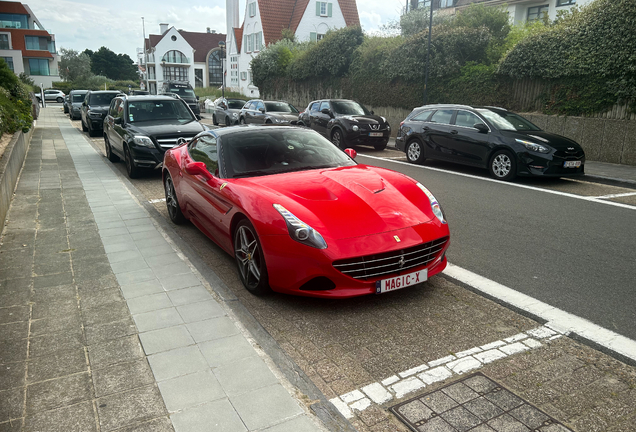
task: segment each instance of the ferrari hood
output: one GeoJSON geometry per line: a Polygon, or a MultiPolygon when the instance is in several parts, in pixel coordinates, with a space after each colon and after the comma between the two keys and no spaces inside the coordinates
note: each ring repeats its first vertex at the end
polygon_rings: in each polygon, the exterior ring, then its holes
{"type": "Polygon", "coordinates": [[[405,188],[414,188],[421,193],[415,184],[408,182],[396,186],[374,170],[367,167],[358,165],[354,167],[309,171],[252,178],[248,181],[256,188],[265,188],[282,198],[277,203],[284,206],[299,218],[319,231],[323,236],[338,239],[358,237],[401,229],[430,221],[432,219],[399,191],[405,188]]]}

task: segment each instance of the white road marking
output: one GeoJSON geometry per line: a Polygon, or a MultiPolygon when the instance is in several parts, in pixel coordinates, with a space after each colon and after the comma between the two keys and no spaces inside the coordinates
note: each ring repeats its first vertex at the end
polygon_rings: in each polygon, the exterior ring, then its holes
{"type": "Polygon", "coordinates": [[[158,199],[154,199],[147,201],[152,204],[156,203],[165,202],[166,200],[166,198],[162,198],[158,199]]]}
{"type": "Polygon", "coordinates": [[[576,199],[624,208],[632,210],[636,210],[636,206],[600,199],[596,197],[591,197],[547,189],[516,183],[506,182],[489,178],[468,174],[451,171],[438,168],[417,165],[407,162],[367,155],[360,155],[360,156],[378,160],[382,160],[415,168],[419,168],[429,170],[470,178],[489,182],[493,182],[498,184],[527,189],[576,199]]]}
{"type": "MultiPolygon", "coordinates": [[[[587,320],[557,308],[462,268],[449,263],[444,273],[452,278],[468,285],[475,289],[515,307],[528,312],[547,321],[547,327],[566,335],[573,332],[597,344],[626,357],[636,361],[636,341],[604,328],[587,320]]],[[[538,337],[543,335],[536,332],[530,336],[538,337]]]]}
{"type": "Polygon", "coordinates": [[[596,197],[596,198],[601,199],[608,199],[624,197],[632,196],[636,196],[636,192],[632,192],[630,193],[612,194],[601,196],[596,197]]]}

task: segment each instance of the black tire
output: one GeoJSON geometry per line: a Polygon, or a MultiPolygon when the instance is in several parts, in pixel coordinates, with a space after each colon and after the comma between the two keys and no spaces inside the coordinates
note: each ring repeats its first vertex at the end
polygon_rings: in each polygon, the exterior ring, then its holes
{"type": "Polygon", "coordinates": [[[337,129],[334,129],[331,136],[331,140],[334,145],[339,148],[344,150],[346,147],[346,143],[343,135],[340,129],[336,128],[337,129]]]}
{"type": "Polygon", "coordinates": [[[374,149],[380,151],[384,150],[387,147],[388,141],[383,143],[374,144],[374,149]]]}
{"type": "Polygon", "coordinates": [[[218,122],[216,118],[216,115],[213,114],[213,120],[212,118],[213,124],[213,125],[218,126],[218,122]]]}
{"type": "Polygon", "coordinates": [[[410,163],[421,164],[426,160],[424,147],[422,143],[419,139],[415,139],[407,143],[405,151],[407,159],[410,163]]]}
{"type": "Polygon", "coordinates": [[[246,289],[251,293],[255,295],[263,295],[271,292],[268,282],[267,270],[260,242],[253,226],[247,219],[242,219],[238,224],[234,233],[234,240],[235,258],[241,281],[246,289]]]}
{"type": "Polygon", "coordinates": [[[232,123],[229,117],[227,116],[226,115],[225,122],[225,126],[231,126],[232,124],[232,123]]]}
{"type": "Polygon", "coordinates": [[[88,129],[83,120],[82,118],[81,121],[82,131],[87,132],[88,130],[88,129]]]}
{"type": "Polygon", "coordinates": [[[507,150],[498,150],[491,157],[489,165],[489,170],[492,177],[499,180],[510,181],[516,177],[516,162],[511,152],[507,150]]]}
{"type": "Polygon", "coordinates": [[[169,172],[166,171],[164,182],[164,188],[166,199],[166,203],[169,216],[172,222],[178,225],[185,223],[187,219],[182,212],[177,198],[176,191],[169,172]]]}
{"type": "Polygon", "coordinates": [[[268,118],[265,122],[265,124],[272,124],[272,121],[269,119],[268,118]]]}
{"type": "Polygon", "coordinates": [[[106,156],[109,161],[113,163],[117,163],[120,159],[118,156],[113,153],[107,136],[104,136],[105,150],[106,156]]]}
{"type": "Polygon", "coordinates": [[[134,162],[132,158],[129,150],[127,146],[124,146],[125,161],[127,174],[130,179],[134,179],[139,178],[140,174],[140,169],[134,165],[134,162]]]}
{"type": "Polygon", "coordinates": [[[64,101],[62,97],[59,97],[55,100],[59,103],[63,103],[63,101],[64,101]]]}
{"type": "Polygon", "coordinates": [[[93,137],[94,133],[91,123],[89,122],[87,125],[87,131],[89,136],[92,137],[93,137]]]}
{"type": "Polygon", "coordinates": [[[243,125],[246,124],[244,117],[241,117],[239,123],[243,125]]]}

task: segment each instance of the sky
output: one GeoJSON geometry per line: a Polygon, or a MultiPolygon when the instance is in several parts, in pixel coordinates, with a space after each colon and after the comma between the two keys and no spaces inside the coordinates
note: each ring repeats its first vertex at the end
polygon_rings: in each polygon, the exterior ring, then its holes
{"type": "MultiPolygon", "coordinates": [[[[136,61],[136,49],[142,47],[143,38],[142,17],[145,24],[145,34],[159,34],[159,23],[166,23],[179,29],[196,32],[205,32],[207,27],[220,33],[226,33],[225,8],[225,0],[192,0],[188,1],[148,0],[109,0],[98,2],[94,0],[21,0],[29,6],[46,30],[55,35],[57,49],[63,48],[76,50],[80,52],[88,48],[95,51],[104,45],[116,53],[127,54],[136,61]]],[[[382,25],[398,19],[405,0],[357,0],[358,11],[363,31],[370,33],[378,32],[382,25]]],[[[240,0],[239,7],[242,22],[245,9],[245,0],[240,0]]]]}

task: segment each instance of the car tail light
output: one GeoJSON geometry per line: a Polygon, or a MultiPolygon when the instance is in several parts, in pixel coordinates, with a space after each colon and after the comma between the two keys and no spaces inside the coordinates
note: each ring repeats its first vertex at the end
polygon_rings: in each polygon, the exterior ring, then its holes
{"type": "Polygon", "coordinates": [[[402,127],[404,125],[404,121],[403,121],[400,123],[400,127],[402,127]]]}

